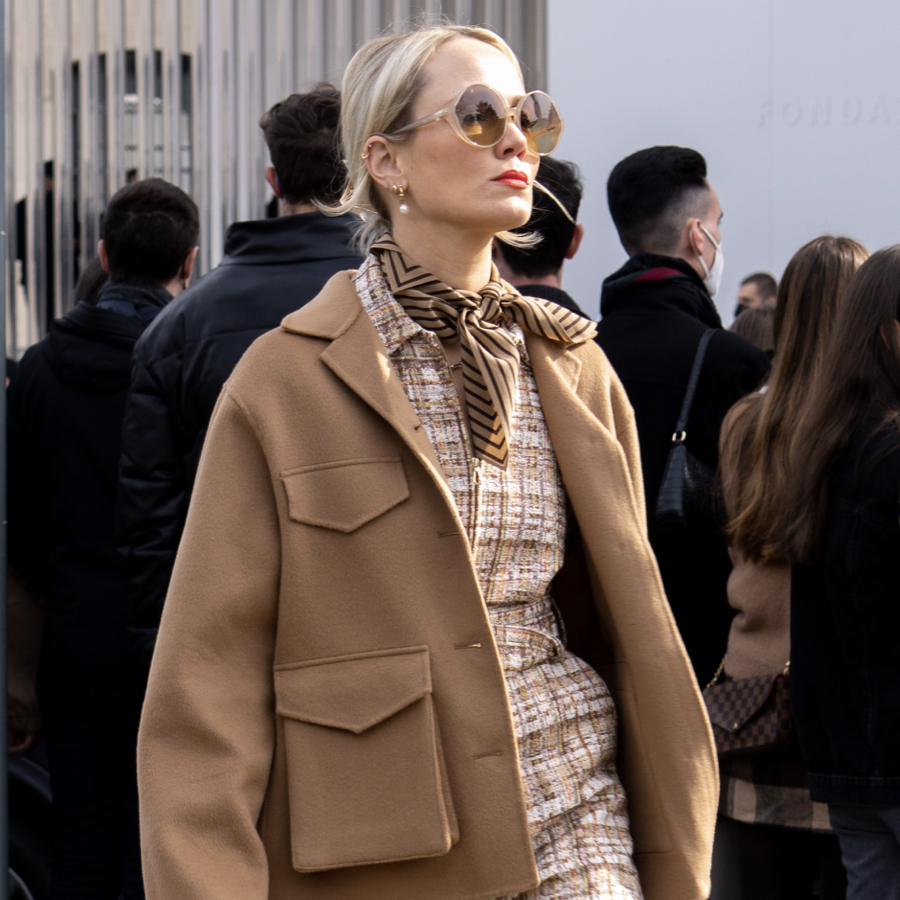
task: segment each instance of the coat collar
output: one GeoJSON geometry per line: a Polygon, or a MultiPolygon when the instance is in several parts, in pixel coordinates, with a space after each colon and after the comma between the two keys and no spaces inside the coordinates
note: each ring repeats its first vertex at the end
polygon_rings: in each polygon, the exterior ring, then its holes
{"type": "Polygon", "coordinates": [[[604,281],[601,296],[601,316],[606,317],[620,312],[650,314],[676,310],[698,319],[709,327],[722,328],[722,323],[718,311],[704,284],[703,280],[684,259],[646,253],[633,256],[619,270],[604,281]]]}
{"type": "MultiPolygon", "coordinates": [[[[353,284],[354,271],[342,271],[333,276],[315,299],[283,320],[280,326],[285,332],[330,341],[322,350],[320,358],[345,384],[394,428],[429,471],[454,506],[439,462],[424,429],[393,370],[387,351],[361,301],[353,284]]],[[[555,397],[571,396],[577,389],[583,363],[575,350],[580,345],[562,344],[525,332],[526,344],[539,390],[555,397]]]]}
{"type": "MultiPolygon", "coordinates": [[[[645,531],[642,485],[634,483],[615,430],[608,391],[592,376],[580,390],[585,357],[602,353],[592,340],[583,345],[562,344],[525,331],[527,345],[550,436],[566,486],[575,505],[579,522],[595,522],[597,510],[609,505],[598,495],[610,489],[627,504],[618,508],[635,516],[638,529],[645,531]],[[598,470],[606,473],[603,480],[595,477],[598,470]],[[609,421],[601,422],[597,414],[605,416],[609,421]]],[[[452,511],[456,505],[438,460],[425,431],[394,372],[386,349],[353,286],[354,271],[343,271],[332,277],[317,298],[285,318],[281,326],[285,332],[327,340],[319,357],[346,385],[392,426],[426,468],[452,511]]],[[[602,373],[602,365],[598,360],[598,373],[602,373]]]]}
{"type": "MultiPolygon", "coordinates": [[[[348,376],[353,382],[372,379],[371,350],[376,347],[380,370],[387,359],[385,349],[361,303],[352,281],[355,271],[338,272],[328,281],[320,294],[311,302],[286,317],[281,324],[282,329],[290,333],[328,340],[333,342],[323,353],[323,358],[330,367],[346,380],[348,376]]],[[[574,390],[577,386],[582,362],[572,350],[578,346],[550,341],[526,331],[525,338],[529,354],[541,357],[540,368],[548,370],[541,375],[548,378],[553,371],[574,390]]],[[[405,395],[397,379],[392,380],[405,400],[405,395]]]]}
{"type": "Polygon", "coordinates": [[[335,217],[317,211],[234,223],[226,231],[224,253],[221,265],[277,265],[341,259],[348,265],[360,257],[352,248],[351,243],[360,221],[353,213],[335,217]]]}
{"type": "Polygon", "coordinates": [[[343,334],[364,311],[351,281],[356,270],[345,270],[337,273],[330,278],[317,297],[299,309],[291,313],[282,320],[281,328],[287,332],[330,340],[335,340],[343,334]]]}
{"type": "Polygon", "coordinates": [[[446,487],[441,467],[423,427],[392,368],[386,349],[359,298],[352,282],[355,271],[343,271],[334,275],[315,299],[283,320],[281,327],[287,332],[330,341],[321,351],[321,359],[346,385],[393,427],[441,486],[446,487]]]}

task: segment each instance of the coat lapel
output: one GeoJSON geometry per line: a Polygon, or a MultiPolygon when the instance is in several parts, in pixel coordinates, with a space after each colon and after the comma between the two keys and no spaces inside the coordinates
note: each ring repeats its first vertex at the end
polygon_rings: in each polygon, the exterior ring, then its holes
{"type": "Polygon", "coordinates": [[[440,464],[425,431],[389,361],[386,349],[369,317],[362,306],[351,280],[353,273],[340,272],[331,279],[317,298],[301,310],[288,316],[282,323],[284,330],[330,340],[321,355],[322,361],[357,395],[392,426],[428,471],[453,509],[455,505],[440,464]]]}
{"type": "MultiPolygon", "coordinates": [[[[389,361],[385,347],[361,303],[351,280],[354,273],[342,272],[334,275],[317,298],[281,322],[286,331],[328,340],[320,359],[356,394],[394,428],[431,475],[455,515],[456,506],[434,450],[389,361]]],[[[578,345],[566,345],[526,332],[527,346],[550,435],[566,486],[573,500],[587,487],[587,495],[597,490],[598,473],[603,472],[603,482],[609,490],[616,482],[622,497],[629,497],[633,506],[638,500],[619,442],[579,397],[584,363],[578,345]]],[[[605,398],[591,398],[594,402],[604,403],[605,398]]]]}
{"type": "Polygon", "coordinates": [[[326,347],[321,356],[323,362],[365,402],[394,428],[420,460],[443,482],[441,467],[423,427],[404,391],[401,383],[391,365],[385,348],[369,318],[360,307],[360,311],[352,325],[326,347]]]}
{"type": "Polygon", "coordinates": [[[615,414],[608,395],[592,383],[585,383],[583,355],[599,350],[594,343],[589,347],[562,344],[533,335],[527,335],[527,345],[547,427],[565,485],[580,521],[584,511],[578,507],[581,498],[604,496],[605,503],[620,509],[623,515],[639,515],[634,524],[644,533],[646,529],[643,519],[643,495],[636,487],[619,438],[602,422],[614,423],[615,414]]]}

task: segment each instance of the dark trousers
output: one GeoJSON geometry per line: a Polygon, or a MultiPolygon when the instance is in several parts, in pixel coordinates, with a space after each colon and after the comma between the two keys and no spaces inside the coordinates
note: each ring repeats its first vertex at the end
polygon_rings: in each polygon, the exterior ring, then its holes
{"type": "Polygon", "coordinates": [[[849,878],[848,900],[897,900],[900,896],[900,807],[854,807],[829,805],[831,823],[839,837],[843,859],[849,878]]]}
{"type": "Polygon", "coordinates": [[[128,710],[74,710],[58,703],[44,702],[41,707],[49,762],[54,811],[52,883],[47,900],[143,900],[144,894],[141,874],[136,773],[136,746],[139,717],[137,708],[129,705],[128,710]]]}
{"type": "Polygon", "coordinates": [[[727,900],[845,900],[847,882],[836,835],[762,825],[752,825],[719,816],[717,823],[716,838],[718,861],[714,858],[712,898],[727,900]]]}

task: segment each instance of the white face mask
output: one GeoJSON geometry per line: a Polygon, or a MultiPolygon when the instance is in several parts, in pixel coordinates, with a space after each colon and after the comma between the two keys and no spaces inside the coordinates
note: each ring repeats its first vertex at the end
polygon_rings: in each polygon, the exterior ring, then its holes
{"type": "Polygon", "coordinates": [[[724,266],[724,259],[721,245],[710,233],[702,223],[700,227],[716,248],[716,252],[711,270],[707,265],[701,254],[697,253],[705,274],[703,281],[711,297],[715,297],[720,287],[724,266]]]}

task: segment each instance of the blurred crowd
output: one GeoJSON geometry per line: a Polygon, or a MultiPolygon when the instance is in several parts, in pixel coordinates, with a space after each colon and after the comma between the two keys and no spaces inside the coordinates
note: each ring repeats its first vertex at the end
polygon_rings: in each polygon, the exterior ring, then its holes
{"type": "MultiPolygon", "coordinates": [[[[724,262],[722,208],[699,151],[659,145],[637,151],[614,166],[607,183],[608,207],[628,260],[615,274],[596,272],[601,299],[595,340],[611,364],[634,413],[643,482],[637,489],[665,595],[710,714],[719,755],[720,784],[711,895],[715,899],[894,897],[900,880],[900,467],[900,245],[873,253],[849,237],[822,235],[799,247],[779,279],[760,271],[741,281],[733,325],[725,329],[717,306],[724,262]],[[705,513],[674,524],[660,515],[660,497],[675,483],[682,499],[705,504],[705,513]],[[672,471],[675,447],[686,447],[690,474],[672,471]],[[782,720],[770,734],[777,702],[782,720]]],[[[356,213],[328,214],[344,194],[346,175],[339,147],[340,93],[327,84],[277,103],[260,122],[272,158],[263,174],[279,203],[279,217],[231,224],[219,266],[192,285],[200,218],[194,201],[179,188],[156,177],[127,184],[112,198],[104,215],[98,255],[80,276],[72,307],[18,363],[8,362],[9,504],[10,754],[28,754],[38,739],[45,743],[55,799],[53,898],[143,898],[136,763],[139,720],[172,570],[192,564],[178,556],[206,436],[222,388],[251,343],[317,296],[336,273],[361,266],[356,213]]],[[[564,263],[592,244],[577,218],[583,187],[576,164],[542,155],[530,222],[518,231],[540,239],[494,244],[493,263],[506,285],[579,314],[592,298],[572,298],[562,287],[564,263]]]]}

